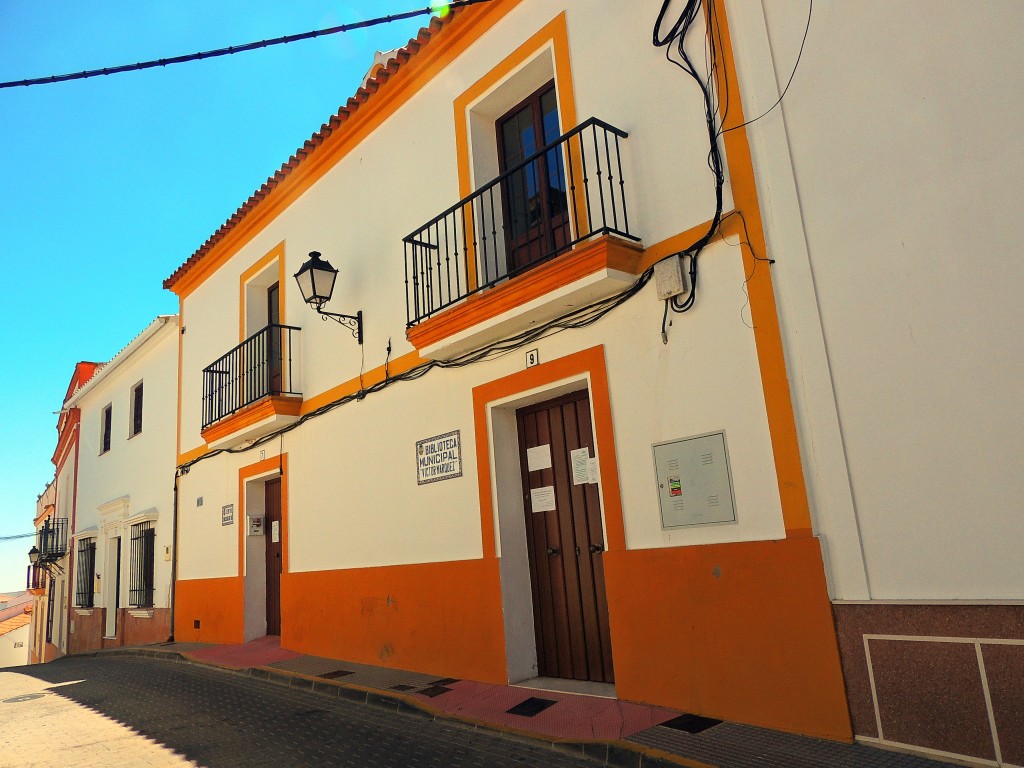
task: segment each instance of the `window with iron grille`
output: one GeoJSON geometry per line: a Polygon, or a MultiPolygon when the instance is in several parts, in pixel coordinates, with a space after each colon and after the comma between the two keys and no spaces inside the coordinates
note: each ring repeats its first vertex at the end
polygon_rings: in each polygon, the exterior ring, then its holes
{"type": "Polygon", "coordinates": [[[101,414],[101,433],[100,454],[110,451],[111,441],[112,411],[112,406],[108,405],[103,410],[101,414]]]}
{"type": "Polygon", "coordinates": [[[133,607],[153,607],[154,587],[155,531],[152,523],[148,521],[132,525],[131,529],[129,599],[129,605],[133,607]]]}
{"type": "Polygon", "coordinates": [[[76,564],[76,587],[75,606],[83,608],[94,608],[95,553],[96,549],[96,540],[91,538],[78,541],[76,564]]]}
{"type": "Polygon", "coordinates": [[[130,437],[134,437],[142,432],[143,418],[143,382],[140,382],[131,389],[130,406],[131,419],[130,426],[130,437]]]}

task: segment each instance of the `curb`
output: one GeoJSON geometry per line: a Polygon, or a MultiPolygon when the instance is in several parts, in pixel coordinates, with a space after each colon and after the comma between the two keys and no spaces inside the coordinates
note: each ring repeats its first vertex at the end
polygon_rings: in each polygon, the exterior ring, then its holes
{"type": "Polygon", "coordinates": [[[409,695],[325,679],[264,666],[238,669],[196,659],[188,652],[142,648],[112,648],[72,655],[82,657],[117,655],[137,656],[193,665],[241,676],[395,713],[458,724],[469,728],[489,731],[502,737],[515,739],[562,753],[583,757],[613,768],[716,768],[708,764],[624,740],[593,740],[553,739],[542,734],[500,725],[442,711],[409,695]]]}

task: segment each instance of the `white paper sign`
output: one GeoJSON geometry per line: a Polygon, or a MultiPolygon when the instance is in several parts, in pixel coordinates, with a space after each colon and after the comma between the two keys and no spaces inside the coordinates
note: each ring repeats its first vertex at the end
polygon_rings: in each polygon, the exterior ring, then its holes
{"type": "Polygon", "coordinates": [[[572,480],[574,485],[582,485],[590,482],[589,461],[589,448],[584,447],[582,448],[570,451],[570,455],[572,475],[572,480]]]}
{"type": "Polygon", "coordinates": [[[555,490],[553,486],[547,486],[545,487],[531,489],[531,504],[533,512],[555,511],[556,507],[555,500],[555,490]]]}
{"type": "Polygon", "coordinates": [[[553,467],[551,455],[550,446],[546,444],[527,449],[527,454],[528,472],[536,471],[553,467]]]}
{"type": "Polygon", "coordinates": [[[599,466],[597,457],[588,458],[588,465],[589,483],[595,484],[599,483],[599,466]]]}
{"type": "Polygon", "coordinates": [[[273,543],[278,543],[280,540],[280,521],[274,520],[271,527],[271,539],[273,543]]]}

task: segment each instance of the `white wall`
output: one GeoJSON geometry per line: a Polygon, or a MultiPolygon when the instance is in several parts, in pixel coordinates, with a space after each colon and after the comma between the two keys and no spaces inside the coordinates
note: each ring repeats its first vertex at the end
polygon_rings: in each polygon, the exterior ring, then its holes
{"type": "Polygon", "coordinates": [[[19,666],[29,664],[29,655],[31,622],[19,628],[6,633],[0,636],[0,668],[19,666]]]}
{"type": "MultiPolygon", "coordinates": [[[[750,127],[761,199],[766,211],[789,360],[816,522],[831,555],[833,597],[851,599],[1020,599],[1024,594],[1024,570],[1018,566],[1024,521],[1016,511],[1024,489],[1024,387],[1017,329],[1024,323],[1017,272],[1011,258],[1022,235],[1017,190],[1024,171],[1024,146],[1014,135],[1024,111],[1024,57],[1015,35],[1024,23],[1024,6],[1010,0],[963,8],[955,2],[816,3],[802,62],[781,109],[750,127]]],[[[744,46],[738,56],[748,117],[770,107],[791,73],[808,13],[805,0],[762,3],[769,33],[757,3],[729,3],[734,29],[744,46]],[[764,76],[766,60],[774,59],[774,78],[764,76]]]]}

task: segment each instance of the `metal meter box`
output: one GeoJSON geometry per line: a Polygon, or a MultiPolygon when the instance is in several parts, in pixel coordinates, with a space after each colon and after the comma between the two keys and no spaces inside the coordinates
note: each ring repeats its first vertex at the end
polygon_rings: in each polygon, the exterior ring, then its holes
{"type": "Polygon", "coordinates": [[[655,444],[653,448],[663,529],[706,524],[736,522],[736,516],[730,468],[724,431],[655,444]]]}

